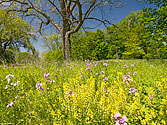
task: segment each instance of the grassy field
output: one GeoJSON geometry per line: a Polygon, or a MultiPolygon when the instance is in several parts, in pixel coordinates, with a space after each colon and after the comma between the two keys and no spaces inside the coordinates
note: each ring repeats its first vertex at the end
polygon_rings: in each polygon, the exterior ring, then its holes
{"type": "Polygon", "coordinates": [[[18,124],[43,124],[47,125],[54,124],[63,124],[68,125],[77,124],[100,124],[109,125],[107,124],[115,125],[134,125],[138,124],[149,125],[167,125],[167,63],[157,60],[149,62],[144,60],[130,60],[126,61],[120,60],[112,60],[110,61],[103,61],[95,62],[91,61],[77,62],[61,62],[53,64],[42,63],[30,65],[21,65],[17,64],[11,65],[1,65],[0,70],[0,88],[1,92],[0,99],[0,123],[5,124],[5,123],[18,124]]]}

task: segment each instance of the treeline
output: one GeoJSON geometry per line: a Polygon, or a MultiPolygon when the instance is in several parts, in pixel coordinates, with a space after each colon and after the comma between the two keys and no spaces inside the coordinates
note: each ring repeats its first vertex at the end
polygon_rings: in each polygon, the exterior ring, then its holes
{"type": "Polygon", "coordinates": [[[167,40],[167,6],[164,5],[158,9],[153,10],[149,9],[145,9],[141,11],[133,12],[132,12],[125,18],[118,23],[111,26],[108,26],[107,29],[103,30],[97,29],[97,31],[91,31],[81,32],[81,31],[77,33],[71,37],[71,50],[70,54],[72,59],[84,59],[82,60],[89,59],[97,60],[106,59],[113,59],[117,58],[122,59],[166,59],[167,57],[167,48],[166,44],[167,40]]]}

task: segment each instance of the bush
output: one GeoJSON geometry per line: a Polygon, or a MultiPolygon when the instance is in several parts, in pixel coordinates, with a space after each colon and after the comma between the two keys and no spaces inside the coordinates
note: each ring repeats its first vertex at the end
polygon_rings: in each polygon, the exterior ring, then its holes
{"type": "Polygon", "coordinates": [[[49,62],[56,61],[62,61],[63,59],[63,54],[62,50],[56,49],[57,50],[47,52],[45,56],[44,55],[44,60],[49,62]]]}
{"type": "Polygon", "coordinates": [[[16,60],[15,58],[16,62],[27,64],[28,63],[32,63],[37,61],[38,59],[39,61],[39,57],[35,57],[37,56],[31,54],[27,52],[18,52],[16,55],[16,60]]]}

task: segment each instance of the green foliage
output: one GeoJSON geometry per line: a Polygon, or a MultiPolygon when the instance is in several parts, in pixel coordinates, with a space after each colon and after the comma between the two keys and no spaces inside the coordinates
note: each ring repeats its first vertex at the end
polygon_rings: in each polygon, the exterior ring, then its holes
{"type": "Polygon", "coordinates": [[[23,64],[33,63],[37,61],[39,61],[39,56],[37,51],[36,54],[32,54],[27,52],[19,52],[16,54],[16,57],[15,61],[23,64]]]}
{"type": "Polygon", "coordinates": [[[113,58],[132,59],[163,59],[167,58],[167,46],[166,48],[167,38],[166,32],[167,26],[167,5],[166,7],[165,5],[156,10],[146,9],[145,9],[141,11],[133,12],[130,13],[127,17],[123,19],[118,23],[111,26],[108,26],[106,30],[103,31],[99,30],[95,31],[97,32],[87,31],[84,33],[81,32],[76,34],[72,36],[71,41],[71,55],[73,59],[90,59],[97,60],[113,58]]]}
{"type": "Polygon", "coordinates": [[[42,37],[43,42],[42,46],[46,48],[51,51],[53,51],[57,49],[62,49],[62,41],[59,35],[58,35],[54,33],[52,35],[44,34],[42,37]]]}
{"type": "MultiPolygon", "coordinates": [[[[34,48],[31,42],[30,43],[30,39],[35,39],[35,36],[30,34],[33,30],[33,28],[26,22],[20,18],[19,18],[17,14],[10,12],[12,13],[7,13],[7,10],[4,10],[0,9],[0,59],[1,57],[2,61],[6,61],[8,62],[13,59],[9,59],[7,55],[9,55],[7,51],[10,51],[10,53],[12,52],[11,49],[14,50],[19,51],[20,47],[28,48],[28,50],[30,50],[34,49],[34,48]]],[[[15,51],[14,52],[15,54],[15,51]]]]}
{"type": "Polygon", "coordinates": [[[106,59],[108,54],[108,44],[105,40],[105,36],[104,32],[99,29],[98,28],[96,32],[88,31],[86,31],[84,35],[82,32],[80,32],[76,34],[71,37],[71,50],[70,54],[72,59],[84,59],[82,60],[88,59],[99,60],[106,59]]]}
{"type": "Polygon", "coordinates": [[[43,55],[43,60],[48,61],[46,62],[51,62],[62,61],[63,59],[63,53],[61,49],[56,49],[53,51],[49,51],[45,53],[41,54],[43,55]]]}

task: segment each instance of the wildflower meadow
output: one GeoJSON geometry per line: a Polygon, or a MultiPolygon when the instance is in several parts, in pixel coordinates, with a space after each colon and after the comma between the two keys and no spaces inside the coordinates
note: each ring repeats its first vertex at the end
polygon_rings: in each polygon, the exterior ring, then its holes
{"type": "Polygon", "coordinates": [[[83,61],[48,63],[41,63],[22,65],[24,64],[0,65],[0,88],[1,92],[0,99],[0,124],[18,124],[20,125],[27,124],[58,125],[56,124],[70,125],[89,124],[112,125],[167,125],[167,63],[157,60],[152,61],[140,60],[121,60],[99,61],[93,61],[88,60],[83,61]]]}

